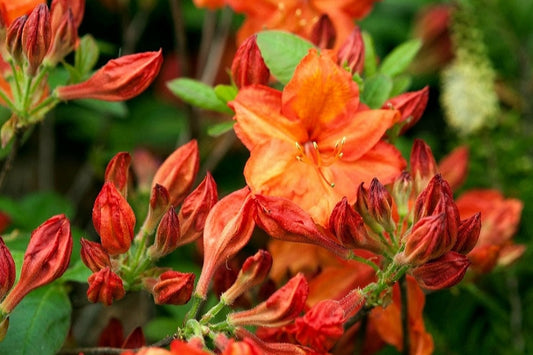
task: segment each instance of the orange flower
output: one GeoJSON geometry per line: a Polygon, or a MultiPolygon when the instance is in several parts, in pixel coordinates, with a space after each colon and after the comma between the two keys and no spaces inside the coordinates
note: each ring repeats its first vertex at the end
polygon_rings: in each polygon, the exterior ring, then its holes
{"type": "Polygon", "coordinates": [[[354,19],[360,19],[368,14],[377,0],[285,0],[279,1],[265,0],[261,1],[227,0],[227,4],[237,12],[246,14],[246,19],[239,31],[237,38],[239,43],[256,32],[266,29],[280,29],[292,32],[306,38],[310,38],[312,30],[322,14],[327,14],[333,23],[336,34],[336,43],[340,44],[347,38],[354,27],[354,19]]]}
{"type": "Polygon", "coordinates": [[[397,148],[380,140],[385,131],[395,123],[400,116],[393,110],[367,110],[360,105],[358,86],[353,82],[349,73],[338,66],[330,53],[319,54],[313,48],[297,67],[293,77],[282,92],[260,85],[253,85],[242,89],[230,106],[235,110],[235,132],[251,153],[244,171],[245,178],[254,193],[283,197],[291,200],[310,213],[317,223],[325,224],[336,203],[345,195],[352,204],[356,197],[356,187],[362,182],[368,182],[376,176],[384,184],[390,183],[406,165],[397,148]]]}
{"type": "Polygon", "coordinates": [[[0,0],[0,14],[7,27],[14,19],[18,17],[23,15],[28,14],[38,5],[47,2],[43,0],[0,0]]]}
{"type": "Polygon", "coordinates": [[[225,0],[193,0],[194,5],[201,8],[207,8],[211,10],[212,10],[223,7],[225,4],[225,0]]]}

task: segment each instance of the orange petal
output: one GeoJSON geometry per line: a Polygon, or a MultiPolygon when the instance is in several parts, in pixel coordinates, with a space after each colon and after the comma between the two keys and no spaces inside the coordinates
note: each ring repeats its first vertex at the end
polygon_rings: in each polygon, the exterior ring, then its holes
{"type": "Polygon", "coordinates": [[[359,104],[359,90],[347,71],[341,68],[327,55],[319,55],[315,49],[311,49],[308,55],[304,57],[296,69],[293,77],[284,90],[282,96],[282,113],[288,117],[301,120],[312,138],[316,137],[330,122],[342,115],[356,110],[359,104]]]}
{"type": "Polygon", "coordinates": [[[254,146],[268,141],[273,138],[294,142],[306,140],[307,133],[303,129],[297,122],[289,120],[280,113],[281,101],[281,92],[264,86],[253,85],[240,90],[234,101],[229,103],[235,112],[234,118],[237,122],[234,128],[236,133],[239,138],[248,149],[252,150],[254,146]]]}

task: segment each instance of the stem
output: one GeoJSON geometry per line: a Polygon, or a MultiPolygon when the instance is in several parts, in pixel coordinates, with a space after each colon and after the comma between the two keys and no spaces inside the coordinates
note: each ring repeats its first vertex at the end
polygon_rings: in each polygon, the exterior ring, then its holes
{"type": "Polygon", "coordinates": [[[22,140],[25,129],[16,129],[14,136],[12,145],[9,153],[5,160],[1,170],[0,171],[0,191],[4,184],[7,174],[11,169],[15,158],[22,143],[22,140]]]}
{"type": "Polygon", "coordinates": [[[187,313],[184,319],[184,323],[182,324],[186,324],[189,320],[194,319],[196,319],[199,310],[205,300],[201,297],[196,294],[195,294],[192,299],[191,304],[191,308],[187,313]]]}
{"type": "Polygon", "coordinates": [[[5,93],[3,89],[0,89],[0,97],[8,107],[11,111],[16,112],[17,110],[13,103],[7,94],[5,93]]]}
{"type": "Polygon", "coordinates": [[[377,264],[365,258],[352,254],[350,257],[351,260],[354,260],[362,263],[367,265],[371,267],[378,273],[381,271],[377,264]]]}
{"type": "Polygon", "coordinates": [[[53,96],[48,96],[48,97],[28,112],[28,116],[32,116],[37,115],[38,112],[44,109],[50,110],[51,109],[60,102],[58,99],[53,96]]]}
{"type": "Polygon", "coordinates": [[[401,278],[399,284],[401,295],[401,321],[402,327],[403,349],[403,354],[407,355],[410,354],[410,342],[409,325],[408,302],[408,290],[407,279],[405,273],[401,278]]]}
{"type": "Polygon", "coordinates": [[[222,298],[219,302],[206,313],[203,315],[200,321],[200,324],[205,324],[207,323],[219,313],[226,305],[222,298]]]}

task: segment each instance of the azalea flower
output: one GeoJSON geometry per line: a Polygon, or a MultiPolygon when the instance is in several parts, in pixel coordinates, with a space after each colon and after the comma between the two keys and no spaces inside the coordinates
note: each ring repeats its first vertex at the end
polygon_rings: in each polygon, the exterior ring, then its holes
{"type": "Polygon", "coordinates": [[[359,88],[352,80],[350,74],[336,64],[332,53],[325,51],[321,54],[312,48],[295,70],[294,76],[281,92],[260,84],[244,87],[230,104],[235,112],[235,133],[250,151],[250,158],[246,164],[244,172],[245,178],[253,193],[283,197],[291,200],[309,213],[320,224],[325,224],[336,203],[345,195],[352,204],[356,197],[357,186],[376,177],[385,184],[391,182],[407,165],[397,149],[381,140],[384,134],[400,117],[396,110],[369,110],[359,100],[359,88]]]}
{"type": "Polygon", "coordinates": [[[282,29],[299,35],[306,38],[310,37],[313,28],[323,14],[328,15],[332,22],[336,33],[336,43],[340,44],[346,39],[354,27],[354,20],[362,18],[368,14],[377,0],[282,0],[278,1],[266,0],[257,1],[235,0],[226,0],[227,4],[235,11],[246,15],[246,19],[236,36],[239,43],[253,34],[265,29],[282,29]]]}
{"type": "Polygon", "coordinates": [[[20,16],[28,14],[33,10],[33,8],[42,3],[47,3],[43,0],[0,0],[0,14],[5,25],[9,26],[13,20],[20,16]]]}

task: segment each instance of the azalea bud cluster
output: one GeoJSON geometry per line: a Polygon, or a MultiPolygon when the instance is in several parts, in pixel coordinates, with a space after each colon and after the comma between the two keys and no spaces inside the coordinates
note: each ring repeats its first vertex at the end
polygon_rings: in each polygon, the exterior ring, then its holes
{"type": "MultiPolygon", "coordinates": [[[[11,14],[0,8],[0,82],[0,104],[7,107],[12,112],[12,116],[1,128],[2,147],[6,145],[15,134],[40,121],[44,115],[62,100],[71,100],[83,98],[92,98],[109,101],[126,100],[139,94],[154,80],[159,71],[162,61],[161,51],[135,54],[112,60],[97,71],[85,82],[57,87],[51,92],[47,79],[50,72],[60,63],[64,63],[65,57],[80,46],[81,41],[77,34],[84,15],[85,0],[53,0],[49,8],[44,2],[32,7],[36,2],[30,2],[20,6],[18,10],[26,10],[27,14],[11,19],[11,14]]],[[[80,69],[65,63],[71,71],[80,69]]],[[[85,68],[86,72],[92,68],[85,68]]]]}
{"type": "Polygon", "coordinates": [[[182,304],[187,303],[192,294],[195,275],[156,267],[155,263],[164,256],[170,253],[180,246],[196,240],[202,233],[208,212],[217,200],[216,184],[210,174],[189,194],[199,167],[198,149],[196,141],[192,141],[178,149],[165,160],[153,174],[151,194],[145,221],[135,235],[136,216],[127,199],[131,156],[127,152],[118,153],[109,163],[106,169],[104,184],[95,201],[92,216],[95,229],[100,238],[100,243],[82,239],[81,257],[86,266],[94,273],[89,278],[88,299],[92,302],[101,302],[107,305],[122,298],[127,290],[147,289],[153,296],[156,304],[182,304]],[[181,204],[179,212],[175,208],[181,204]]]}

